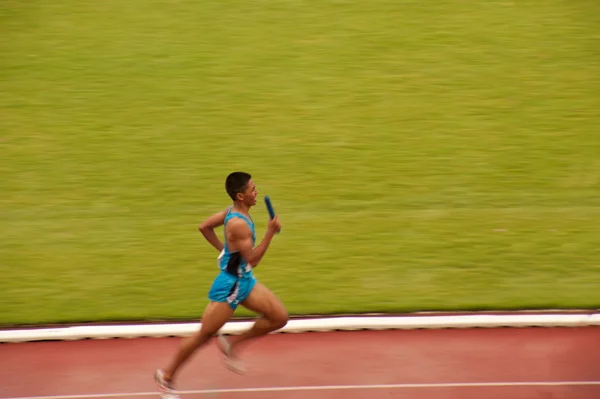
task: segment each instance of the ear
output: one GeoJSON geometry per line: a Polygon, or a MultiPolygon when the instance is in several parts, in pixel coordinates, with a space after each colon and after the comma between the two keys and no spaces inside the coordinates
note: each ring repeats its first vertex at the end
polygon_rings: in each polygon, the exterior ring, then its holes
{"type": "Polygon", "coordinates": [[[237,193],[236,196],[237,200],[242,201],[243,199],[243,195],[245,194],[241,193],[237,193]]]}

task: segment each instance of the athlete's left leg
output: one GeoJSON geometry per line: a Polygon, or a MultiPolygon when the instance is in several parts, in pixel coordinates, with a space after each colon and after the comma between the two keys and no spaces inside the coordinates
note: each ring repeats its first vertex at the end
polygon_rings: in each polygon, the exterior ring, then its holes
{"type": "Polygon", "coordinates": [[[234,336],[229,339],[230,351],[234,357],[241,344],[248,342],[249,340],[261,337],[284,327],[288,321],[288,313],[285,307],[279,298],[274,293],[261,283],[257,282],[248,296],[241,304],[244,307],[261,315],[250,329],[241,335],[234,336]]]}

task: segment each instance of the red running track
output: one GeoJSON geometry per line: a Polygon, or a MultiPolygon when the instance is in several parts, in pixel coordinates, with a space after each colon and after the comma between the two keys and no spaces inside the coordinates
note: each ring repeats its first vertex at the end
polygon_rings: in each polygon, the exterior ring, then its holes
{"type": "MultiPolygon", "coordinates": [[[[600,328],[546,328],[530,329],[508,328],[503,329],[376,331],[308,333],[302,334],[274,334],[254,342],[242,353],[249,371],[244,377],[234,374],[224,367],[218,351],[213,342],[195,354],[179,375],[178,384],[183,399],[217,398],[222,399],[246,398],[251,399],[338,399],[379,398],[442,399],[600,399],[600,328]]],[[[155,369],[166,364],[178,346],[180,338],[96,340],[0,344],[0,398],[30,398],[49,396],[73,399],[94,395],[116,398],[158,398],[152,377],[155,369]]]]}

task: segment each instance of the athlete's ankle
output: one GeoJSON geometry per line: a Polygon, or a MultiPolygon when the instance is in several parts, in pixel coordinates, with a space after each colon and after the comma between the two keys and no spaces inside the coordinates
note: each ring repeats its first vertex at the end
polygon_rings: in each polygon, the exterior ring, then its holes
{"type": "Polygon", "coordinates": [[[235,354],[240,343],[244,341],[245,340],[245,336],[243,335],[237,335],[239,336],[234,336],[230,338],[229,342],[231,350],[232,353],[235,354]]]}
{"type": "Polygon", "coordinates": [[[163,369],[163,378],[167,383],[172,384],[173,382],[173,372],[169,370],[165,369],[163,369]]]}

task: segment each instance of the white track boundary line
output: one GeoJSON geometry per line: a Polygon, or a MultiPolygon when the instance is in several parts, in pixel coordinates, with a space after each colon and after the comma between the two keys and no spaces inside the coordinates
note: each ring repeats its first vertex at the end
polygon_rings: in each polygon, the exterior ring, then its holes
{"type": "MultiPolygon", "coordinates": [[[[443,388],[504,387],[530,387],[541,386],[545,387],[586,386],[600,386],[600,381],[550,381],[546,382],[493,382],[437,383],[391,384],[369,385],[335,385],[313,386],[266,387],[192,390],[177,391],[179,395],[200,394],[243,393],[270,392],[297,391],[351,390],[388,389],[424,389],[443,388]]],[[[102,398],[144,396],[157,396],[158,392],[134,392],[129,393],[86,394],[76,395],[38,396],[5,398],[8,399],[83,399],[102,398]]]]}
{"type": "MultiPolygon", "coordinates": [[[[590,313],[588,314],[512,314],[508,315],[488,314],[448,315],[422,316],[373,316],[339,317],[290,320],[286,326],[274,333],[295,333],[329,331],[426,329],[467,328],[534,327],[579,327],[600,326],[600,313],[590,313]]],[[[188,336],[199,329],[201,323],[185,323],[124,325],[107,325],[75,326],[52,328],[9,329],[0,331],[0,343],[57,340],[97,339],[188,336]]],[[[230,321],[220,331],[225,334],[240,334],[252,325],[253,321],[230,321]]]]}

